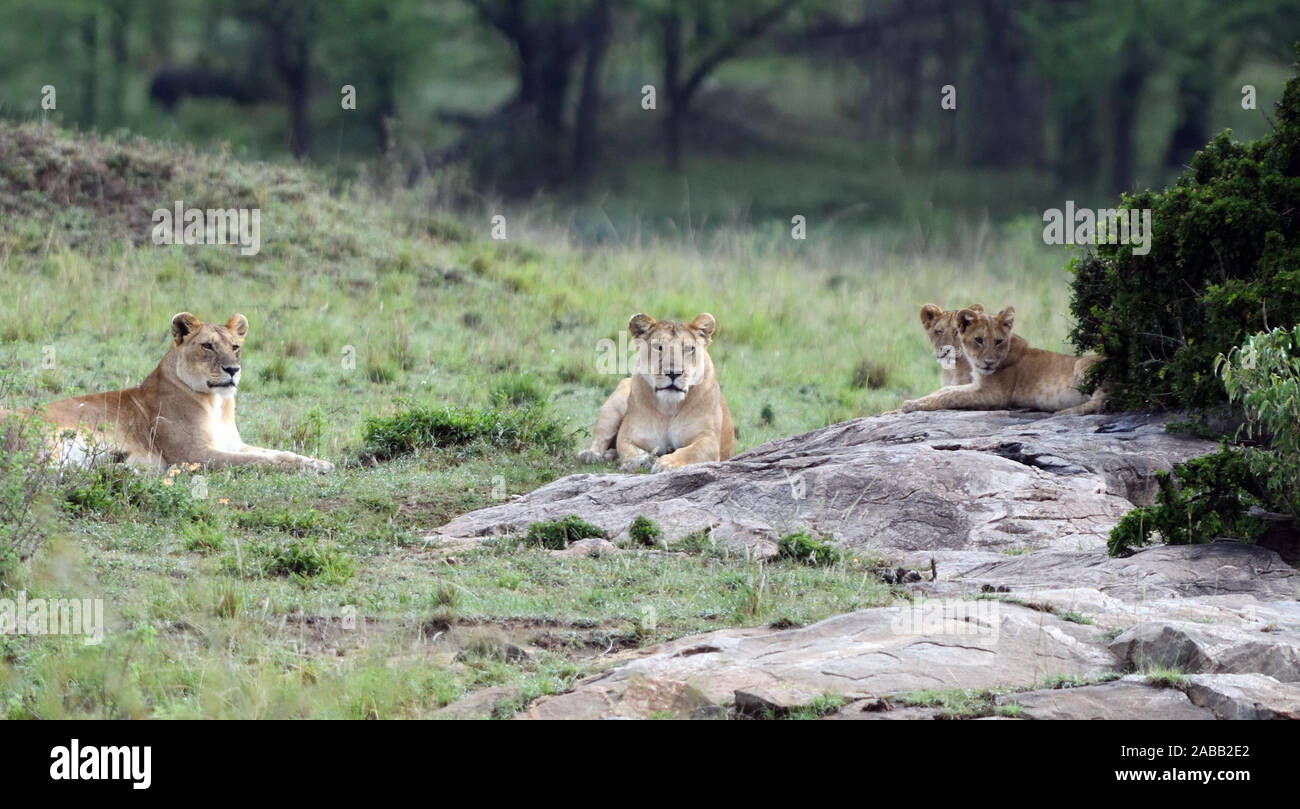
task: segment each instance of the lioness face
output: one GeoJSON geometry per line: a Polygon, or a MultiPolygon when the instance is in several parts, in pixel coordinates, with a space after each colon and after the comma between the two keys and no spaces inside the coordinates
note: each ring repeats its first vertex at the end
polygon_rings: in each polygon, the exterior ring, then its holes
{"type": "Polygon", "coordinates": [[[188,312],[177,314],[172,320],[171,329],[177,355],[176,371],[181,380],[195,391],[229,397],[235,395],[241,372],[241,346],[248,329],[247,319],[241,314],[234,314],[225,325],[202,322],[188,312]]]}
{"type": "Polygon", "coordinates": [[[957,315],[963,350],[973,370],[982,375],[991,375],[1000,368],[1010,349],[1014,318],[1014,307],[1008,307],[995,316],[965,308],[957,315]]]}
{"type": "Polygon", "coordinates": [[[635,315],[629,322],[629,331],[637,349],[634,371],[651,386],[657,397],[665,401],[679,402],[685,398],[691,387],[701,381],[707,370],[707,347],[716,328],[716,322],[712,315],[705,313],[699,315],[687,325],[673,321],[657,321],[645,314],[635,315]]]}
{"type": "MultiPolygon", "coordinates": [[[[920,319],[934,350],[935,357],[942,369],[953,370],[963,355],[962,345],[960,336],[957,310],[944,311],[934,304],[927,304],[920,310],[920,319]]],[[[966,308],[981,314],[984,310],[981,304],[973,304],[966,308]]]]}

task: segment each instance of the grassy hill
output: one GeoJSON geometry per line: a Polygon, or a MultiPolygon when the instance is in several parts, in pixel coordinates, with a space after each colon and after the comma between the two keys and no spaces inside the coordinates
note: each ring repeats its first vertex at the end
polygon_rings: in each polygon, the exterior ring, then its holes
{"type": "MultiPolygon", "coordinates": [[[[955,230],[942,251],[927,248],[925,236],[811,229],[807,241],[790,240],[788,215],[731,226],[678,217],[674,237],[635,238],[622,232],[599,247],[575,239],[549,205],[507,205],[488,200],[467,213],[445,207],[447,177],[412,191],[381,195],[358,186],[331,194],[329,179],[295,166],[249,163],[144,140],[99,140],[41,127],[0,125],[0,408],[14,408],[138,383],[166,352],[170,315],[186,309],[209,321],[241,311],[250,321],[239,402],[241,432],[249,443],[318,455],[340,466],[327,478],[251,470],[153,477],[108,470],[39,494],[42,551],[7,573],[6,592],[104,599],[109,626],[104,644],[85,647],[79,638],[0,636],[0,710],[11,717],[115,716],[421,716],[480,687],[508,685],[500,716],[603,665],[605,652],[723,626],[807,622],[889,598],[864,558],[820,568],[783,560],[762,567],[694,545],[678,555],[646,550],[603,559],[563,560],[511,540],[447,555],[423,546],[417,536],[451,517],[586,468],[571,460],[616,378],[596,371],[601,339],[615,338],[635,311],[682,319],[710,310],[721,325],[712,352],[738,427],[738,450],[856,416],[875,414],[936,386],[939,375],[915,316],[922,303],[1016,305],[1021,333],[1042,347],[1064,349],[1066,285],[1062,254],[1040,244],[1038,222],[1002,231],[976,224],[955,230]],[[378,461],[366,450],[366,424],[413,408],[524,419],[547,427],[510,443],[487,434],[378,461]],[[242,258],[232,246],[155,246],[149,239],[151,212],[179,201],[190,207],[257,207],[261,212],[261,252],[242,258]],[[491,216],[506,215],[507,240],[491,239],[491,216]]],[[[783,208],[767,189],[766,209],[783,208]]]]}

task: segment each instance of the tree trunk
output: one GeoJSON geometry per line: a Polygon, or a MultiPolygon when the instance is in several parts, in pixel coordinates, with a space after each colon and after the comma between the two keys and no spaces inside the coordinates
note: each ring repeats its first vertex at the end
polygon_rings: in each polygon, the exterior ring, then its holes
{"type": "Polygon", "coordinates": [[[127,30],[130,12],[128,4],[120,0],[116,0],[110,6],[110,28],[109,39],[113,62],[111,97],[111,109],[110,120],[119,125],[125,122],[124,110],[125,106],[125,74],[128,58],[127,30]]]}
{"type": "Polygon", "coordinates": [[[82,78],[83,92],[81,118],[82,125],[89,128],[95,125],[97,116],[96,112],[98,95],[98,24],[97,13],[91,12],[83,18],[81,29],[81,39],[85,54],[85,67],[82,78]]]}
{"type": "Polygon", "coordinates": [[[1178,81],[1177,122],[1165,155],[1165,165],[1173,167],[1184,166],[1197,151],[1203,148],[1209,140],[1209,129],[1207,121],[1212,91],[1208,85],[1210,76],[1215,75],[1205,67],[1210,59],[1206,53],[1203,58],[1198,58],[1196,66],[1180,76],[1178,81]]]}
{"type": "Polygon", "coordinates": [[[1111,191],[1116,193],[1129,191],[1134,178],[1135,162],[1137,112],[1147,67],[1140,45],[1130,38],[1123,50],[1123,67],[1110,94],[1112,115],[1112,154],[1111,191]]]}
{"type": "Polygon", "coordinates": [[[681,77],[681,15],[675,6],[662,20],[662,30],[664,54],[664,74],[662,91],[667,105],[664,121],[665,146],[668,165],[674,171],[681,171],[681,155],[682,123],[684,100],[680,95],[681,77]]]}
{"type": "Polygon", "coordinates": [[[573,162],[574,175],[583,180],[590,175],[599,158],[599,120],[600,71],[608,45],[610,30],[609,0],[597,0],[588,16],[584,36],[586,47],[580,96],[575,119],[573,162]]]}

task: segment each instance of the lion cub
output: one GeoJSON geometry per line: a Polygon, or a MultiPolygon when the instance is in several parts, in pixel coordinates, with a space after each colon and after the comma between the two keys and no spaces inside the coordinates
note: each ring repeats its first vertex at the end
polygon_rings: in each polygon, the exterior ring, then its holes
{"type": "Polygon", "coordinates": [[[576,456],[584,463],[597,463],[617,459],[623,472],[653,465],[655,473],[696,463],[725,460],[733,455],[734,431],[731,415],[716,379],[715,370],[707,349],[717,325],[713,315],[702,313],[688,324],[665,320],[660,322],[643,313],[632,317],[627,325],[636,350],[632,375],[622,381],[598,412],[590,447],[576,456]]]}
{"type": "Polygon", "coordinates": [[[175,464],[198,463],[210,468],[254,464],[327,473],[335,467],[329,462],[292,453],[247,445],[242,441],[235,420],[235,397],[241,374],[242,346],[249,327],[245,316],[235,313],[225,324],[205,323],[186,311],[171,318],[172,347],[139,387],[55,401],[34,414],[61,432],[52,448],[57,460],[88,466],[108,460],[161,470],[175,464]]]}
{"type": "Polygon", "coordinates": [[[1099,412],[1105,403],[1105,391],[1100,388],[1090,396],[1079,391],[1087,369],[1103,358],[1099,355],[1076,357],[1031,347],[1024,339],[1012,333],[1015,312],[1013,307],[1008,307],[995,316],[969,309],[962,310],[957,317],[962,346],[974,375],[971,383],[944,388],[917,400],[904,401],[901,408],[904,412],[946,409],[993,409],[1022,408],[1051,411],[1057,414],[1086,414],[1099,412]]]}
{"type": "MultiPolygon", "coordinates": [[[[936,360],[941,368],[940,387],[970,384],[972,380],[970,367],[964,356],[961,343],[957,320],[958,310],[943,311],[938,305],[927,304],[920,309],[920,319],[923,327],[932,344],[936,360]]],[[[981,314],[984,310],[982,305],[975,303],[966,308],[981,314]]]]}

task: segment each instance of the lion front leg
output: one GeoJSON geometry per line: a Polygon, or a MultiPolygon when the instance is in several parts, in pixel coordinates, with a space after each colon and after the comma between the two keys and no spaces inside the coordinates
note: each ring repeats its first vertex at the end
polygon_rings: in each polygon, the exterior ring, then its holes
{"type": "Polygon", "coordinates": [[[627,411],[631,387],[631,378],[625,378],[617,387],[600,409],[593,430],[593,438],[589,448],[578,453],[577,458],[582,463],[602,463],[613,460],[618,457],[616,442],[619,430],[627,411]]]}
{"type": "Polygon", "coordinates": [[[929,411],[949,409],[979,409],[987,406],[991,403],[987,392],[981,392],[980,384],[972,384],[944,387],[935,392],[915,400],[904,401],[900,408],[902,412],[929,411]]]}
{"type": "Polygon", "coordinates": [[[663,455],[654,464],[652,471],[658,472],[680,468],[691,464],[707,462],[715,462],[720,460],[720,452],[718,441],[714,438],[705,436],[680,448],[674,452],[663,455]]]}
{"type": "Polygon", "coordinates": [[[324,473],[333,471],[334,467],[330,462],[296,454],[291,452],[273,450],[243,444],[237,452],[209,449],[200,450],[183,459],[184,461],[199,463],[211,469],[239,466],[258,465],[271,466],[282,469],[300,469],[324,473]]]}

